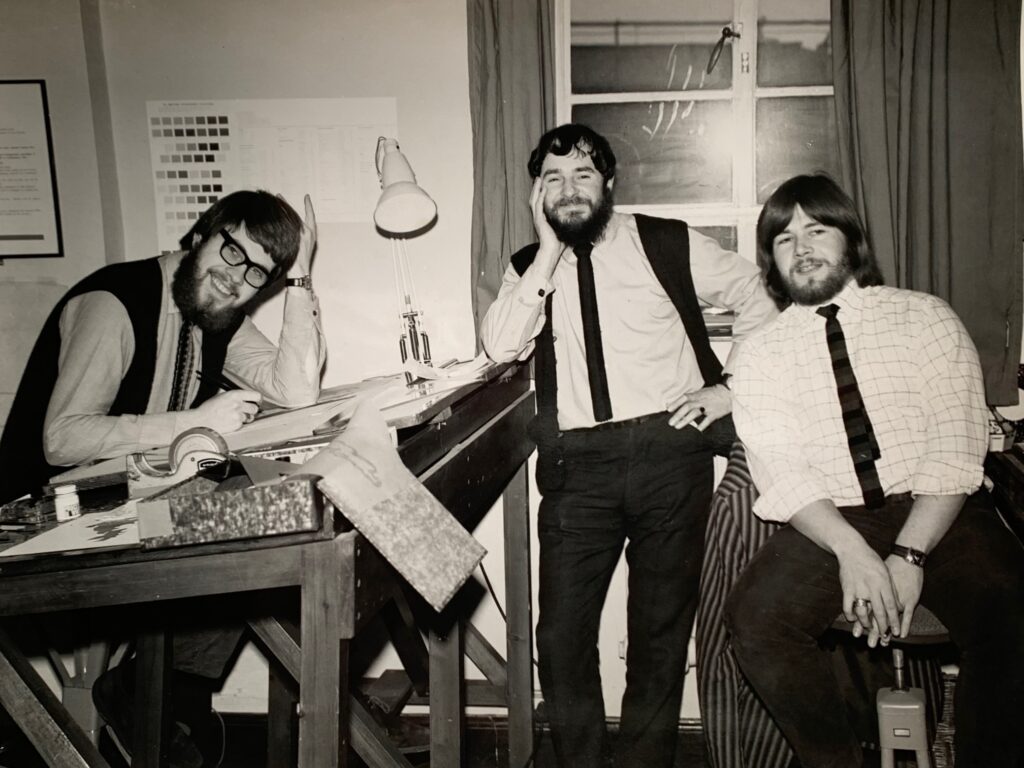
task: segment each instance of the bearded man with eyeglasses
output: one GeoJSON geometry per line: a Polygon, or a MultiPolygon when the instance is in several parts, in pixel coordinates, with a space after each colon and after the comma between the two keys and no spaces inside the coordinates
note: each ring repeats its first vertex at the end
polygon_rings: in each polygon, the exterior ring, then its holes
{"type": "MultiPolygon", "coordinates": [[[[182,432],[201,425],[228,434],[252,419],[262,401],[293,408],[317,401],[325,352],[317,299],[311,290],[310,269],[317,231],[311,201],[305,197],[305,222],[282,198],[263,191],[238,191],[213,203],[180,241],[182,250],[148,259],[108,265],[73,286],[52,311],[28,361],[0,443],[0,504],[39,489],[66,468],[170,443],[182,432]],[[286,277],[283,321],[277,345],[259,331],[246,312],[282,277],[286,277]],[[240,388],[221,392],[224,373],[240,388]]],[[[171,685],[176,719],[189,720],[189,712],[200,715],[172,736],[172,765],[203,765],[194,745],[202,743],[210,712],[209,700],[238,644],[241,627],[226,628],[215,610],[212,622],[199,618],[174,638],[175,679],[171,685]]],[[[130,735],[130,708],[134,674],[130,660],[101,678],[93,689],[102,715],[120,734],[130,735]]]]}
{"type": "Polygon", "coordinates": [[[173,442],[175,436],[194,426],[207,426],[223,434],[235,431],[254,416],[262,400],[290,408],[316,402],[325,353],[318,306],[309,277],[315,241],[315,221],[311,203],[306,197],[306,222],[281,198],[263,191],[238,191],[219,200],[206,210],[180,242],[183,250],[149,259],[108,265],[80,282],[59,302],[44,327],[26,367],[0,445],[0,503],[38,489],[66,468],[173,442]],[[281,277],[287,275],[283,325],[277,345],[263,336],[246,312],[281,277]],[[241,388],[219,392],[222,372],[241,388]]]}

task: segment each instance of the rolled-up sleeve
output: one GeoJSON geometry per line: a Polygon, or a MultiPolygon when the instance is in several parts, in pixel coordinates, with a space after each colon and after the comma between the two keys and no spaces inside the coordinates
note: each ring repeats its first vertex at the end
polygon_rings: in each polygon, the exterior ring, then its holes
{"type": "Polygon", "coordinates": [[[921,379],[923,383],[921,400],[926,410],[926,447],[911,480],[913,494],[940,495],[970,494],[980,486],[983,478],[983,463],[987,449],[987,426],[988,412],[985,402],[983,378],[976,349],[964,325],[946,303],[930,296],[930,318],[924,325],[919,343],[921,379]]]}

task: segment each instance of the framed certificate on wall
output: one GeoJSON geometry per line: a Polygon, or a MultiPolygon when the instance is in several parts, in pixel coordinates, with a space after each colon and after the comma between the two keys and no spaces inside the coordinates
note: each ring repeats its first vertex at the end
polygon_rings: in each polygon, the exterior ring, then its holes
{"type": "Polygon", "coordinates": [[[55,168],[45,80],[0,80],[0,259],[24,257],[61,257],[63,253],[55,168]]]}

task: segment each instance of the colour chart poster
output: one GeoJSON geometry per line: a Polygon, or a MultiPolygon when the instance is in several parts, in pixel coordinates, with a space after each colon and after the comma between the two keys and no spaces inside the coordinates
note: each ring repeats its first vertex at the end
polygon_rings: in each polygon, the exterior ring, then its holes
{"type": "Polygon", "coordinates": [[[309,193],[314,201],[318,222],[332,223],[370,221],[380,190],[375,161],[377,138],[397,135],[395,98],[357,98],[349,99],[294,99],[151,101],[146,104],[156,209],[159,250],[172,252],[200,214],[221,197],[237,189],[258,188],[281,194],[302,215],[304,194],[309,193]]]}

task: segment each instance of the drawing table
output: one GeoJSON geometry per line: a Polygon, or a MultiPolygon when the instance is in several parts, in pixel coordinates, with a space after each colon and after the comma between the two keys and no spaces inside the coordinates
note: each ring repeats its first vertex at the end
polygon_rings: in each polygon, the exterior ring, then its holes
{"type": "MultiPolygon", "coordinates": [[[[271,680],[267,765],[290,765],[289,711],[297,712],[299,768],[332,768],[346,765],[349,744],[372,766],[408,766],[407,762],[358,700],[349,695],[349,641],[391,601],[399,578],[372,546],[342,522],[326,531],[154,550],[135,548],[0,560],[0,700],[50,766],[107,766],[95,747],[32,668],[7,631],[6,622],[20,616],[134,604],[138,615],[137,670],[150,684],[137,685],[133,767],[146,768],[160,765],[160,741],[169,724],[161,702],[169,668],[165,601],[220,595],[279,594],[289,588],[298,607],[298,630],[271,612],[249,620],[268,652],[271,680]],[[290,677],[298,683],[297,702],[290,702],[280,682],[290,677]]],[[[399,433],[399,452],[406,465],[464,526],[472,527],[500,497],[504,499],[505,566],[508,615],[506,659],[501,659],[474,629],[456,622],[444,636],[431,632],[429,649],[431,765],[448,768],[461,764],[462,713],[465,703],[499,703],[509,708],[509,765],[525,765],[532,752],[532,679],[526,460],[532,448],[524,430],[535,409],[526,369],[511,367],[487,383],[467,385],[440,402],[428,423],[399,433]],[[464,687],[461,675],[463,648],[489,678],[481,685],[464,687]]]]}

